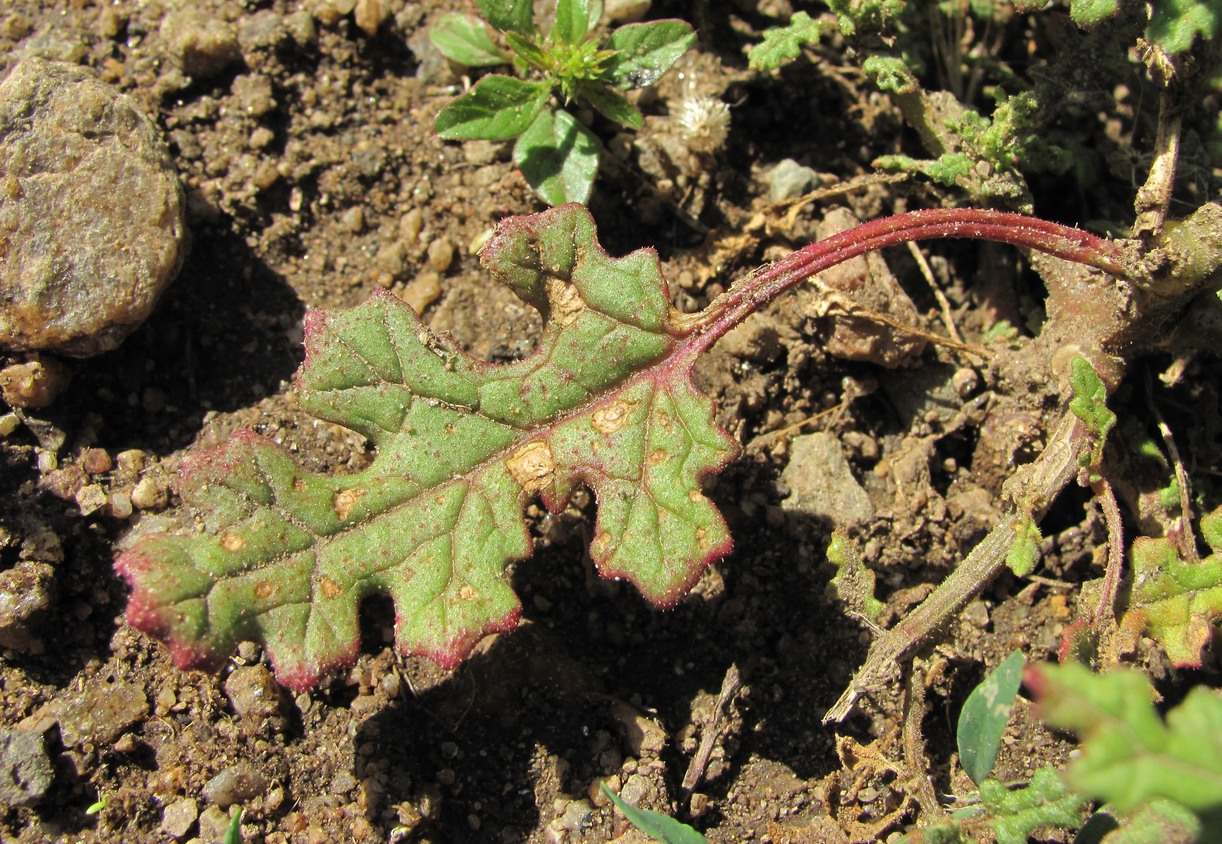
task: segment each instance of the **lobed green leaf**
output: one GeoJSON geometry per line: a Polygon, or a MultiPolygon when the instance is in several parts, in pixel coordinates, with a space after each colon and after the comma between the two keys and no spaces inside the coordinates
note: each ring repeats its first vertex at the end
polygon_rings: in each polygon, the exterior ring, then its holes
{"type": "Polygon", "coordinates": [[[1107,801],[1121,814],[1134,814],[1158,799],[1174,802],[1196,813],[1203,823],[1201,840],[1220,840],[1222,827],[1222,699],[1203,685],[1192,689],[1182,703],[1167,713],[1165,723],[1153,705],[1153,691],[1146,676],[1128,669],[1097,676],[1081,665],[1072,664],[1040,666],[1029,678],[1044,718],[1054,727],[1075,731],[1081,739],[1081,753],[1067,768],[1067,781],[1084,797],[1107,801]]]}
{"type": "Polygon", "coordinates": [[[788,24],[782,27],[773,27],[764,31],[762,42],[751,47],[748,53],[748,64],[752,70],[773,70],[797,58],[804,46],[818,43],[828,29],[827,25],[813,19],[806,12],[798,11],[793,14],[788,24]]]}
{"type": "Polygon", "coordinates": [[[589,487],[600,505],[590,554],[602,575],[629,580],[657,605],[671,604],[693,584],[706,562],[729,551],[731,538],[722,516],[700,490],[700,480],[737,454],[736,443],[712,422],[712,404],[690,384],[690,358],[673,359],[680,337],[654,252],[644,250],[613,260],[597,244],[592,217],[574,204],[502,223],[480,257],[489,272],[548,318],[538,351],[521,361],[497,366],[467,356],[451,339],[431,333],[408,306],[383,291],[351,311],[314,311],[307,316],[306,360],[297,376],[300,405],[316,417],[358,430],[377,447],[376,458],[365,471],[339,476],[316,475],[299,468],[285,449],[247,430],[220,449],[187,458],[179,491],[202,530],[144,537],[115,564],[133,588],[127,616],[134,626],[166,640],[178,666],[217,666],[242,639],[263,644],[283,685],[309,689],[321,675],[355,659],[359,646],[358,606],[370,594],[388,594],[395,605],[395,644],[402,654],[423,654],[452,667],[483,635],[515,626],[521,605],[506,581],[505,567],[533,551],[521,511],[534,495],[558,513],[581,484],[589,487]]]}
{"type": "Polygon", "coordinates": [[[1201,518],[1202,529],[1214,553],[1199,561],[1184,561],[1171,541],[1165,538],[1137,537],[1130,551],[1132,575],[1125,598],[1125,612],[1122,620],[1127,626],[1148,631],[1162,646],[1173,665],[1180,667],[1200,666],[1202,652],[1212,639],[1214,622],[1222,615],[1222,541],[1216,534],[1222,512],[1221,508],[1201,518]]]}

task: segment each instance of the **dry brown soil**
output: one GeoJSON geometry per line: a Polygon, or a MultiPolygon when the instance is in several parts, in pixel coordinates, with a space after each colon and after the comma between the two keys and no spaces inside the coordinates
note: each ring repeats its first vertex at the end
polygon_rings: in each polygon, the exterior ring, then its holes
{"type": "MultiPolygon", "coordinates": [[[[191,255],[154,316],[116,352],[72,364],[74,380],[59,402],[0,441],[0,569],[30,558],[53,563],[49,607],[0,658],[0,724],[43,733],[55,783],[37,806],[0,810],[0,841],[151,841],[217,839],[236,794],[245,841],[640,841],[595,789],[604,778],[638,804],[679,815],[715,841],[873,841],[935,815],[938,796],[971,790],[954,759],[954,720],[967,692],[1006,654],[1020,647],[1032,662],[1052,657],[1075,608],[1076,582],[1093,577],[1104,528],[1086,493],[1071,491],[1049,517],[1040,579],[1002,578],[956,620],[910,675],[833,730],[820,721],[863,658],[872,633],[827,593],[830,522],[781,505],[806,479],[789,462],[797,434],[833,433],[874,512],[849,532],[878,579],[889,625],[939,581],[993,524],[996,494],[1009,469],[1037,453],[1043,419],[997,417],[986,399],[964,418],[964,404],[997,388],[988,361],[936,347],[895,352],[899,369],[833,356],[810,300],[783,300],[716,348],[697,373],[746,453],[709,488],[734,530],[737,551],[708,570],[693,592],[671,611],[656,611],[625,585],[598,580],[586,556],[593,504],[583,499],[558,518],[530,509],[537,554],[511,571],[525,608],[520,630],[488,639],[454,672],[392,653],[390,605],[368,602],[360,661],[310,694],[284,695],[270,682],[260,649],[245,646],[219,676],[175,670],[162,646],[123,624],[126,588],[110,566],[133,523],[173,523],[176,473],[186,449],[217,444],[245,425],[289,447],[309,469],[343,471],[370,459],[360,438],[309,418],[295,406],[290,378],[301,358],[302,314],[313,308],[350,306],[385,287],[423,308],[424,319],[482,358],[510,361],[531,349],[539,317],[482,274],[473,249],[500,218],[540,210],[501,143],[444,144],[431,133],[432,118],[466,81],[426,48],[424,28],[451,4],[394,0],[360,4],[368,32],[324,3],[277,0],[11,0],[0,7],[0,72],[28,51],[89,66],[137,101],[162,129],[188,194],[191,255]],[[175,6],[198,9],[196,26],[236,32],[241,57],[187,76],[162,23],[175,6]],[[128,495],[147,478],[135,517],[82,511],[75,497],[86,486],[128,495]],[[690,795],[681,782],[718,711],[711,755],[690,795]],[[903,708],[926,692],[922,734],[904,744],[903,708]],[[57,428],[67,436],[52,466],[38,438],[57,428]],[[742,683],[719,708],[718,693],[732,666],[742,683]]],[[[783,0],[681,3],[656,1],[651,16],[681,15],[699,26],[699,44],[640,104],[649,118],[637,148],[595,123],[621,164],[604,171],[590,205],[611,254],[656,247],[680,309],[699,309],[736,274],[809,241],[833,204],[865,219],[951,197],[924,184],[876,185],[809,205],[792,220],[769,202],[769,168],[789,157],[819,172],[826,187],[869,173],[878,154],[919,150],[889,100],[875,90],[837,39],[779,74],[749,72],[743,50],[793,8],[783,0]],[[695,94],[716,97],[733,106],[730,139],[714,156],[686,150],[670,109],[695,94]]],[[[1038,318],[1039,285],[1016,250],[943,242],[922,251],[968,343],[1002,317],[1026,330],[1038,318]]],[[[1068,177],[1033,182],[1039,212],[1075,223],[1122,218],[1140,165],[1125,159],[1087,192],[1068,177]]],[[[1004,743],[998,775],[1015,782],[1067,750],[1021,704],[1004,743]]],[[[893,271],[923,329],[945,335],[941,311],[912,253],[896,248],[873,271],[893,271]]],[[[1132,136],[1135,114],[1089,80],[1064,79],[1066,97],[1093,98],[1083,124],[1097,138],[1132,136]]],[[[1216,376],[1194,364],[1167,401],[1217,419],[1216,376]]],[[[1037,64],[1047,46],[1018,22],[996,33],[999,54],[1037,64]]],[[[902,348],[906,340],[885,326],[852,326],[847,336],[902,348]]]]}

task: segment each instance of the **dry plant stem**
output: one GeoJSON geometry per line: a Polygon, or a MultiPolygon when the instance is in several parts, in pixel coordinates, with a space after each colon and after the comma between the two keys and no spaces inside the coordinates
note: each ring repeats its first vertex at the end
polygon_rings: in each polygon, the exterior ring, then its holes
{"type": "Polygon", "coordinates": [[[1108,559],[1102,585],[1099,603],[1095,611],[1094,623],[1098,629],[1113,621],[1115,616],[1115,602],[1120,587],[1124,561],[1123,544],[1123,527],[1120,509],[1111,485],[1102,479],[1089,485],[1100,503],[1104,516],[1108,534],[1108,559]]]}
{"type": "Polygon", "coordinates": [[[908,242],[908,250],[918,265],[940,308],[944,325],[952,340],[960,344],[964,342],[954,322],[951,306],[945,295],[940,288],[929,264],[920,248],[914,242],[908,242]]]}
{"type": "Polygon", "coordinates": [[[1027,510],[1025,504],[1012,504],[1002,519],[949,576],[913,611],[874,641],[863,664],[842,696],[824,716],[823,723],[838,722],[847,717],[860,694],[885,686],[892,679],[906,657],[926,642],[1004,568],[1006,557],[1015,538],[1014,522],[1029,515],[1038,518],[1061,490],[1076,477],[1079,469],[1078,456],[1083,444],[1079,420],[1067,412],[1054,429],[1044,450],[1035,461],[1022,467],[1004,485],[1003,494],[1010,502],[1032,502],[1038,505],[1027,510]]]}
{"type": "Polygon", "coordinates": [[[722,726],[726,708],[741,686],[740,672],[736,664],[732,664],[726,673],[712,715],[703,730],[697,752],[689,764],[682,782],[684,791],[690,794],[702,779],[712,753],[723,731],[722,726]]]}
{"type": "Polygon", "coordinates": [[[1166,447],[1174,471],[1179,493],[1180,512],[1178,522],[1177,535],[1172,538],[1182,559],[1191,563],[1199,563],[1199,556],[1191,527],[1193,515],[1189,482],[1186,470],[1170,429],[1157,405],[1154,398],[1152,382],[1147,371],[1145,382],[1147,403],[1166,447]]]}
{"type": "Polygon", "coordinates": [[[1173,94],[1165,89],[1160,93],[1159,116],[1153,161],[1146,181],[1138,190],[1134,204],[1137,215],[1134,227],[1135,234],[1139,235],[1162,231],[1172,198],[1177,162],[1180,150],[1182,118],[1175,107],[1173,94]]]}

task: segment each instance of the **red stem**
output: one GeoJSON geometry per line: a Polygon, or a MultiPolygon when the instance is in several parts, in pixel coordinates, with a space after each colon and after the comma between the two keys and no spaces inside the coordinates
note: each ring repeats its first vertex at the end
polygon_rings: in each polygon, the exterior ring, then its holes
{"type": "Polygon", "coordinates": [[[693,327],[685,350],[697,356],[735,326],[776,297],[832,266],[881,248],[911,241],[947,238],[967,238],[1000,242],[1025,247],[1100,269],[1112,275],[1126,276],[1119,244],[1070,227],[1019,214],[978,209],[933,209],[914,211],[869,222],[809,245],[737,282],[707,307],[693,327]]]}

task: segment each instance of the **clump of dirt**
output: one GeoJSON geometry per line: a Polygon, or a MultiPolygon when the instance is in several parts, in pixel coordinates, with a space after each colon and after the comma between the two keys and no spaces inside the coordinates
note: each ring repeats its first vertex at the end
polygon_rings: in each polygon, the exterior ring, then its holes
{"type": "MultiPolygon", "coordinates": [[[[834,732],[819,723],[864,657],[873,635],[829,594],[825,543],[839,521],[878,576],[886,627],[916,604],[997,521],[1000,483],[1043,445],[1047,410],[1005,400],[1007,372],[968,352],[919,342],[891,325],[839,314],[807,290],[774,304],[729,336],[698,365],[698,381],[746,452],[708,490],[730,522],[738,551],[709,569],[674,610],[656,611],[625,585],[599,580],[586,555],[594,503],[580,494],[560,517],[530,510],[536,555],[512,570],[525,610],[519,631],[487,638],[458,670],[394,655],[389,602],[366,601],[360,661],[313,692],[291,695],[274,685],[258,647],[242,646],[219,676],[175,670],[162,646],[124,625],[125,588],[110,566],[132,535],[173,522],[178,468],[187,449],[220,445],[238,427],[254,427],[317,472],[361,469],[373,456],[359,435],[308,417],[295,404],[290,378],[300,360],[303,316],[310,308],[349,306],[387,288],[477,357],[506,362],[531,350],[540,317],[481,273],[476,252],[499,219],[541,210],[501,143],[444,144],[431,133],[432,116],[470,81],[429,47],[425,29],[455,3],[358,0],[172,2],[28,0],[0,11],[0,70],[30,54],[85,65],[138,102],[164,133],[186,192],[192,252],[152,318],[113,353],[72,364],[73,383],[52,407],[0,419],[0,606],[25,602],[0,621],[0,726],[43,741],[24,747],[33,774],[0,801],[0,839],[22,841],[219,841],[234,806],[240,807],[244,841],[633,841],[624,821],[597,791],[604,780],[630,802],[683,817],[715,841],[876,840],[940,811],[930,794],[970,791],[954,760],[953,717],[972,686],[1016,647],[1032,661],[1052,658],[1076,609],[1077,583],[1094,576],[1107,530],[1085,492],[1068,495],[1046,521],[1042,576],[1025,582],[1007,576],[969,606],[903,684],[881,692],[834,732]],[[856,485],[852,520],[797,503],[828,478],[856,485]],[[843,454],[786,474],[791,458],[828,445],[795,437],[834,435],[843,454]],[[927,706],[915,744],[904,726],[914,699],[927,706]]],[[[866,81],[838,38],[775,74],[749,71],[742,51],[801,4],[739,0],[732,3],[655,3],[651,16],[692,14],[698,46],[639,101],[647,124],[637,136],[606,136],[608,162],[591,201],[602,244],[616,256],[645,245],[658,249],[678,309],[698,310],[740,274],[815,237],[828,216],[865,218],[951,199],[928,183],[868,180],[787,213],[785,179],[832,189],[872,173],[877,155],[916,150],[897,108],[866,81]],[[704,97],[729,105],[730,126],[723,148],[692,141],[680,103],[704,97]]],[[[872,284],[875,306],[940,336],[952,322],[970,345],[1005,318],[1022,334],[1041,320],[1039,282],[1015,252],[961,242],[865,259],[845,285],[872,284]]],[[[1217,372],[1190,362],[1159,400],[1193,420],[1190,448],[1216,473],[1220,446],[1217,372]]],[[[1132,191],[1049,176],[1033,183],[1038,210],[1052,217],[1122,219],[1132,191]]],[[[1134,99],[1078,80],[1058,115],[1122,146],[1142,117],[1134,99]]],[[[1002,747],[997,776],[1018,781],[1068,750],[1021,705],[1002,747]]],[[[997,33],[1000,52],[1026,51],[1027,23],[1014,18],[997,33]]],[[[1059,58],[1042,65],[1052,79],[1075,85],[1059,58]]]]}

